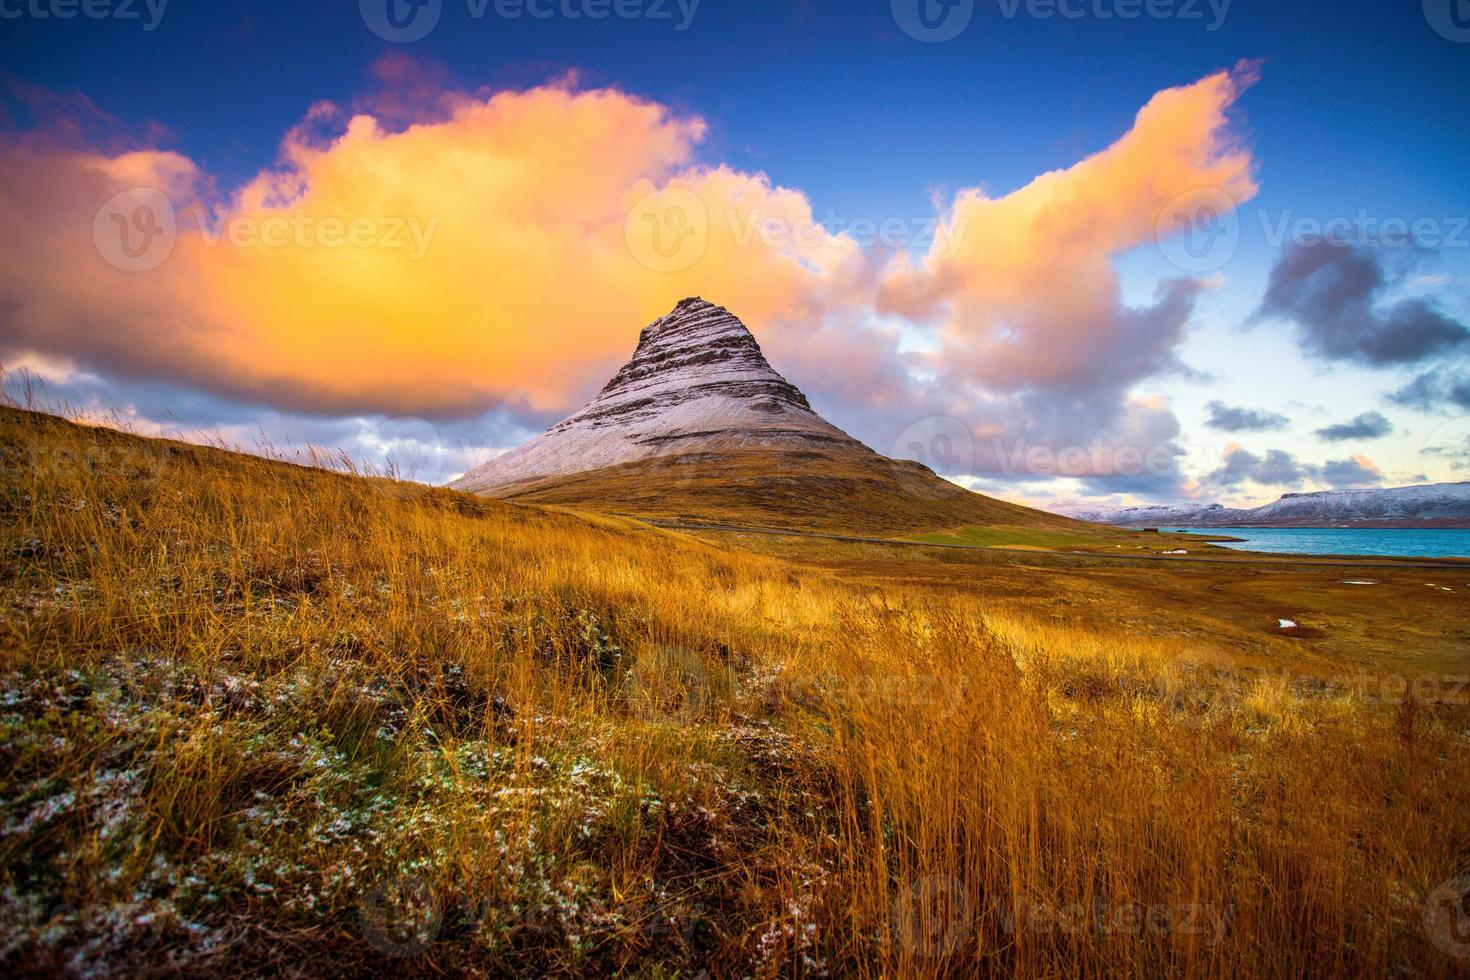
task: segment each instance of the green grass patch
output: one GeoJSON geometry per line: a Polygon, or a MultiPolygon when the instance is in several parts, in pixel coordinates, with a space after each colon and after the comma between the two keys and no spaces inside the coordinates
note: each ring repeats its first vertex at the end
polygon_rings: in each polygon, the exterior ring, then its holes
{"type": "Polygon", "coordinates": [[[1131,545],[1133,535],[1104,534],[1092,535],[1079,534],[1067,531],[1009,526],[969,526],[952,530],[916,536],[912,540],[935,544],[972,546],[977,547],[1031,547],[1053,549],[1085,548],[1092,549],[1113,548],[1126,537],[1131,545]]]}
{"type": "Polygon", "coordinates": [[[1101,528],[1095,533],[1079,533],[1068,530],[1011,526],[967,526],[961,528],[921,535],[908,539],[925,543],[990,548],[1028,548],[1063,551],[1118,552],[1143,552],[1158,554],[1186,551],[1194,555],[1207,551],[1206,540],[1196,536],[1137,532],[1101,528]]]}

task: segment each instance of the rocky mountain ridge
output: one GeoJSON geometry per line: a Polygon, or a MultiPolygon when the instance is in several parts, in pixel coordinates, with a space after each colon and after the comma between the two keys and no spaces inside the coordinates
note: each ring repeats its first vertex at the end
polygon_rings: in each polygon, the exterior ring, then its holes
{"type": "Polygon", "coordinates": [[[673,311],[643,329],[635,352],[592,402],[536,439],[466,474],[453,487],[481,493],[543,479],[680,454],[760,449],[837,451],[882,458],[815,413],[803,393],[772,368],[747,327],[726,309],[694,297],[680,302],[673,311]]]}

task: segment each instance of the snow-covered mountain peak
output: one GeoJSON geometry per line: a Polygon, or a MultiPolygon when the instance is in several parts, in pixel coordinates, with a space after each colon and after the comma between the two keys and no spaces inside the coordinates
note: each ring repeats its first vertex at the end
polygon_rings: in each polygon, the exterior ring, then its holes
{"type": "Polygon", "coordinates": [[[538,438],[473,471],[453,485],[477,493],[549,477],[589,471],[655,457],[746,449],[821,450],[877,455],[814,413],[804,394],[771,367],[750,330],[728,310],[697,297],[683,300],[673,310],[643,329],[634,353],[591,403],[538,438]]]}
{"type": "Polygon", "coordinates": [[[804,395],[772,369],[748,327],[726,309],[696,297],[682,300],[672,312],[645,327],[632,357],[606,385],[597,400],[619,401],[624,394],[635,394],[642,398],[653,391],[667,391],[684,387],[698,388],[714,382],[742,381],[765,388],[767,396],[810,412],[810,407],[804,395]]]}

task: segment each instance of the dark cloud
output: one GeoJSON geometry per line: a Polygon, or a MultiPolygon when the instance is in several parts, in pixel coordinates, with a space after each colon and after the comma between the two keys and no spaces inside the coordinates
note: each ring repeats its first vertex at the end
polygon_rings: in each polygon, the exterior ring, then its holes
{"type": "Polygon", "coordinates": [[[1384,482],[1383,474],[1366,458],[1361,456],[1343,460],[1330,461],[1320,468],[1320,479],[1334,488],[1343,489],[1381,486],[1384,482]]]}
{"type": "Polygon", "coordinates": [[[1195,280],[1175,279],[1160,283],[1151,306],[1131,307],[1116,301],[1087,322],[1071,325],[1089,339],[1070,342],[1086,346],[1086,356],[1069,368],[1051,374],[1041,353],[1021,358],[1015,370],[995,375],[995,361],[1020,355],[993,346],[981,353],[951,340],[932,353],[905,352],[900,332],[870,327],[861,318],[832,315],[818,324],[806,320],[772,323],[760,339],[774,367],[802,389],[818,410],[843,429],[885,455],[907,456],[915,433],[947,436],[961,462],[944,475],[1000,480],[1003,484],[1056,477],[1079,479],[1101,492],[1180,495],[1188,479],[1181,466],[1180,423],[1171,408],[1159,399],[1134,396],[1139,383],[1157,375],[1196,376],[1176,355],[1203,286],[1195,280]],[[829,370],[833,350],[841,351],[843,371],[829,370]]]}
{"type": "MultiPolygon", "coordinates": [[[[1147,469],[1141,472],[1091,476],[1080,481],[1090,492],[1102,494],[1126,494],[1151,498],[1173,498],[1179,495],[1185,479],[1176,459],[1171,464],[1156,471],[1147,469]]],[[[1184,451],[1180,450],[1176,456],[1182,457],[1184,451]]]]}
{"type": "Polygon", "coordinates": [[[1393,424],[1380,412],[1367,412],[1359,415],[1351,421],[1332,425],[1316,430],[1316,435],[1323,440],[1336,442],[1354,439],[1369,439],[1380,438],[1393,432],[1393,424]]]}
{"type": "Polygon", "coordinates": [[[1229,432],[1251,432],[1278,431],[1286,428],[1290,423],[1289,418],[1276,413],[1252,409],[1228,406],[1218,400],[1209,402],[1207,407],[1211,413],[1205,425],[1217,430],[1229,432]]]}
{"type": "Polygon", "coordinates": [[[1383,483],[1382,474],[1370,459],[1360,456],[1344,460],[1330,461],[1321,466],[1299,462],[1292,453],[1281,450],[1269,450],[1264,457],[1236,446],[1227,453],[1221,465],[1202,481],[1207,485],[1230,489],[1237,488],[1248,482],[1271,487],[1295,488],[1310,480],[1317,480],[1335,488],[1377,486],[1383,483]]]}
{"type": "Polygon", "coordinates": [[[1370,248],[1317,241],[1286,246],[1270,275],[1269,288],[1255,317],[1282,319],[1296,324],[1302,348],[1325,359],[1379,366],[1417,363],[1465,347],[1470,338],[1470,328],[1440,312],[1433,304],[1420,298],[1382,306],[1383,295],[1398,283],[1419,253],[1405,252],[1405,269],[1390,270],[1370,248]]]}
{"type": "Polygon", "coordinates": [[[1389,400],[1396,404],[1425,411],[1433,411],[1448,407],[1470,411],[1470,372],[1438,367],[1422,374],[1389,396],[1389,400]]]}
{"type": "Polygon", "coordinates": [[[1449,440],[1441,444],[1426,446],[1421,452],[1421,457],[1428,468],[1432,468],[1435,474],[1422,476],[1419,482],[1458,482],[1470,480],[1470,437],[1457,440],[1449,440]]]}
{"type": "Polygon", "coordinates": [[[1312,468],[1297,461],[1291,453],[1281,450],[1269,450],[1264,458],[1240,447],[1227,453],[1220,467],[1204,479],[1205,484],[1226,488],[1235,488],[1248,481],[1264,485],[1292,487],[1300,485],[1315,474],[1312,468]]]}

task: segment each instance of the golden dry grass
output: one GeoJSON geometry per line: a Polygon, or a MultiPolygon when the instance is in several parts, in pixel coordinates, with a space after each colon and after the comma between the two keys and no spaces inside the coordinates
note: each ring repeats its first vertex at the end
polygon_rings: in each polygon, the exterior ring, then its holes
{"type": "Polygon", "coordinates": [[[1451,677],[1406,695],[1374,667],[1353,687],[1283,679],[1172,635],[1108,621],[1062,622],[962,589],[752,553],[611,518],[587,518],[127,436],[6,409],[0,417],[0,633],[4,650],[0,756],[0,962],[7,972],[666,975],[1379,976],[1445,976],[1466,970],[1443,884],[1470,872],[1470,709],[1451,677]]]}

